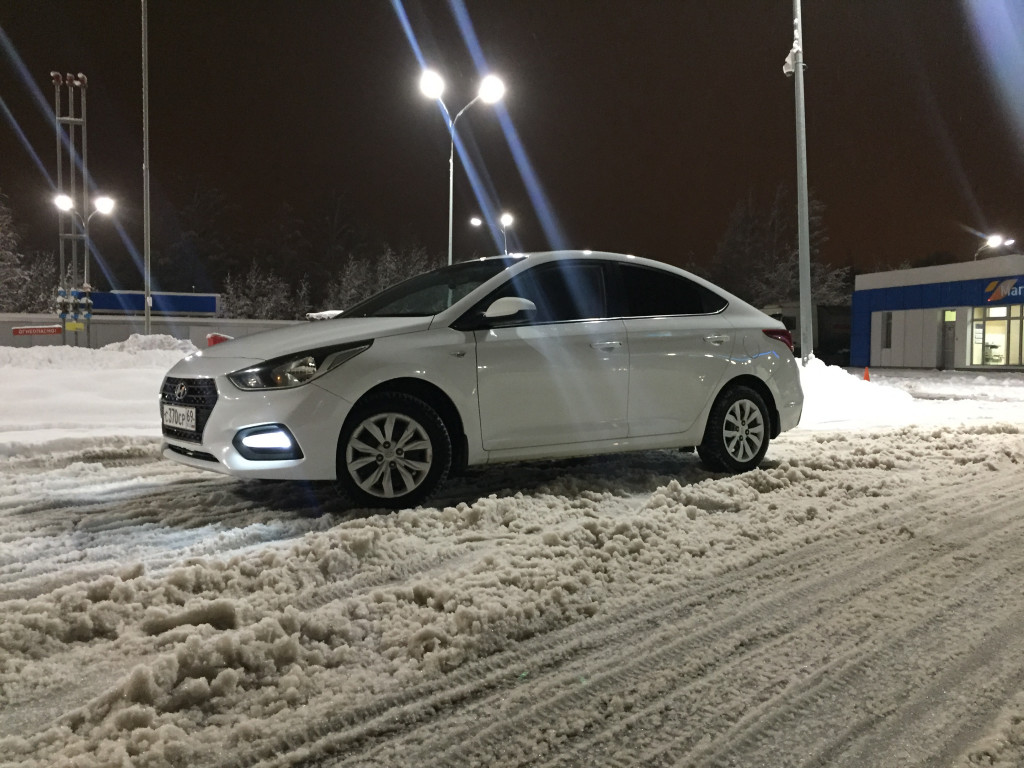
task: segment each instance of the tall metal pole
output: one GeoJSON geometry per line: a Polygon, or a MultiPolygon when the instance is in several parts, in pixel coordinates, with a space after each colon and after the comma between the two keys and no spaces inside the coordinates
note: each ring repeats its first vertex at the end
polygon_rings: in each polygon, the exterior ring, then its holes
{"type": "Polygon", "coordinates": [[[150,176],[148,96],[147,0],[141,0],[142,22],[142,89],[143,111],[143,167],[144,253],[144,334],[149,335],[151,331],[151,250],[150,207],[150,176]]]}
{"type": "MultiPolygon", "coordinates": [[[[62,345],[66,345],[67,341],[66,316],[65,312],[67,293],[65,255],[65,213],[58,209],[59,268],[58,283],[58,303],[59,311],[62,321],[62,345]]],[[[50,73],[55,90],[54,108],[57,164],[56,187],[58,193],[63,193],[63,169],[61,131],[61,106],[60,89],[63,81],[60,73],[52,70],[50,73]]]]}
{"type": "Polygon", "coordinates": [[[79,72],[78,79],[80,83],[81,113],[82,179],[81,206],[75,204],[80,216],[85,222],[83,226],[84,243],[83,266],[83,289],[89,291],[90,264],[90,247],[88,233],[88,224],[86,218],[89,212],[88,154],[87,143],[87,111],[86,106],[87,80],[83,74],[79,72]]]}
{"type": "Polygon", "coordinates": [[[449,162],[449,200],[448,233],[448,255],[447,262],[449,266],[453,263],[453,188],[454,166],[454,121],[450,127],[451,139],[451,146],[449,162]]]}
{"type": "Polygon", "coordinates": [[[794,0],[794,37],[793,60],[795,81],[796,109],[797,165],[799,286],[800,302],[800,338],[802,359],[805,364],[813,354],[813,308],[812,304],[809,233],[809,206],[803,75],[804,75],[801,5],[800,0],[794,0]]]}
{"type": "MultiPolygon", "coordinates": [[[[72,74],[68,73],[64,79],[67,86],[69,103],[67,123],[70,141],[69,150],[69,189],[68,193],[73,202],[76,198],[77,183],[76,178],[76,159],[75,155],[76,139],[76,125],[80,120],[75,113],[75,80],[72,74]]],[[[75,292],[79,286],[78,263],[78,239],[72,234],[71,287],[75,292]]],[[[71,219],[71,230],[74,231],[74,215],[71,219]]],[[[75,339],[77,345],[77,330],[75,339]]],[[[77,321],[77,316],[73,319],[77,321]]]]}

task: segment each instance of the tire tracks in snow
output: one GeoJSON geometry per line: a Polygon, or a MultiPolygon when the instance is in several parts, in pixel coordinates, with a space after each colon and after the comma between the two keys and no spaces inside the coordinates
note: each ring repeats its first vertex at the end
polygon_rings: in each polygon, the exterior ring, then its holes
{"type": "MultiPolygon", "coordinates": [[[[862,515],[861,526],[873,517],[866,533],[835,532],[784,556],[768,558],[699,584],[681,578],[677,593],[652,599],[638,595],[637,605],[619,606],[605,615],[518,644],[514,649],[466,665],[447,677],[442,691],[423,686],[379,703],[372,711],[350,712],[341,720],[326,716],[318,746],[302,738],[304,753],[333,752],[338,756],[310,759],[309,765],[413,764],[460,765],[586,765],[685,764],[690,750],[708,756],[695,764],[717,764],[741,745],[751,745],[751,758],[764,757],[760,721],[773,722],[765,713],[777,706],[792,717],[808,717],[822,696],[827,697],[883,651],[861,650],[878,644],[869,620],[875,612],[865,605],[852,617],[842,612],[846,603],[876,601],[889,584],[929,584],[963,568],[964,550],[983,546],[1000,555],[1010,555],[1023,525],[1005,519],[1013,504],[1008,501],[987,514],[945,525],[940,509],[973,499],[974,489],[954,482],[913,498],[895,493],[900,509],[862,515]],[[876,530],[892,539],[879,553],[869,557],[854,544],[876,530]],[[927,535],[917,534],[902,526],[907,510],[933,519],[927,535]],[[742,711],[753,685],[762,701],[752,720],[742,711]],[[774,662],[812,652],[793,682],[792,660],[780,667],[774,662]],[[845,621],[849,625],[833,644],[821,645],[820,639],[845,621]],[[532,680],[519,691],[519,681],[508,670],[528,670],[532,680]],[[711,697],[712,705],[700,705],[701,697],[711,697]]],[[[1006,568],[997,561],[958,585],[981,599],[1006,568]]],[[[937,624],[946,611],[964,607],[964,599],[951,599],[911,625],[896,623],[901,635],[915,635],[916,627],[937,624]]],[[[841,751],[848,742],[841,740],[825,752],[841,751]]],[[[806,745],[786,754],[806,753],[806,745]]],[[[859,524],[847,516],[844,526],[859,524]]]]}

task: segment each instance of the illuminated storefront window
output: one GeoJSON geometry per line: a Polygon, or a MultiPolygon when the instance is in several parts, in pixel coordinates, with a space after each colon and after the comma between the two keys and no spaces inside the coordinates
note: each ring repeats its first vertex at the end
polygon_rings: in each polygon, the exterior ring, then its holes
{"type": "Polygon", "coordinates": [[[1002,306],[974,307],[972,321],[971,364],[981,366],[1020,366],[1022,359],[1022,345],[1024,317],[1022,317],[1022,305],[1000,305],[1002,306]]]}

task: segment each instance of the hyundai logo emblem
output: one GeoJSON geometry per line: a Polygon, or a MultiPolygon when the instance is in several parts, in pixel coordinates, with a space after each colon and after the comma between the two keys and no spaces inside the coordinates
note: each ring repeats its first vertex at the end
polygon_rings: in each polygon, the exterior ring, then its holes
{"type": "Polygon", "coordinates": [[[180,401],[184,400],[188,393],[188,385],[184,382],[179,382],[175,387],[173,392],[173,396],[175,400],[180,401]]]}

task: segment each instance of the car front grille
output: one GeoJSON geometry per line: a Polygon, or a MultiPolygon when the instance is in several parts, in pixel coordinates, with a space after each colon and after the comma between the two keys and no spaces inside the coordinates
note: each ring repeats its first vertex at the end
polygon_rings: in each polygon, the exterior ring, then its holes
{"type": "Polygon", "coordinates": [[[196,410],[196,432],[163,425],[162,431],[164,436],[197,443],[201,442],[203,431],[218,397],[215,381],[211,379],[188,379],[172,377],[166,377],[161,388],[161,402],[181,406],[193,406],[196,410]]]}

